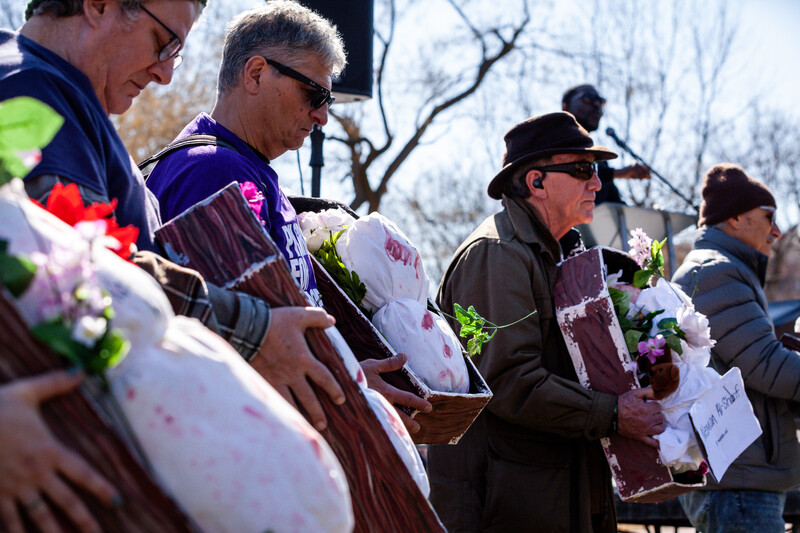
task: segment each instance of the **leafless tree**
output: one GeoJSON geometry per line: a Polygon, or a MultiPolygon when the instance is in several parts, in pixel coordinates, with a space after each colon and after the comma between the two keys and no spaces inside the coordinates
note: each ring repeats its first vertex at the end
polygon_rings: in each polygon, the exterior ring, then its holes
{"type": "MultiPolygon", "coordinates": [[[[354,197],[350,204],[353,209],[367,203],[370,211],[377,210],[388,189],[389,182],[430,133],[431,127],[445,115],[473,96],[496,66],[518,50],[531,21],[531,13],[527,0],[512,8],[513,22],[486,23],[483,17],[487,12],[486,6],[470,2],[445,1],[457,21],[454,32],[447,35],[447,41],[437,36],[428,36],[423,44],[428,50],[410,73],[405,71],[404,91],[411,91],[415,98],[399,98],[388,96],[393,54],[399,55],[407,51],[394,51],[399,13],[408,9],[413,2],[409,2],[401,9],[397,4],[402,0],[389,0],[381,5],[386,12],[375,20],[385,20],[387,25],[376,27],[377,57],[375,71],[375,114],[344,107],[331,113],[341,129],[341,134],[333,133],[328,138],[347,147],[349,163],[348,173],[353,183],[354,197]],[[367,126],[377,119],[381,131],[367,126]],[[460,58],[461,64],[450,62],[454,57],[460,58]]],[[[430,1],[425,7],[431,6],[438,3],[430,1]]]]}

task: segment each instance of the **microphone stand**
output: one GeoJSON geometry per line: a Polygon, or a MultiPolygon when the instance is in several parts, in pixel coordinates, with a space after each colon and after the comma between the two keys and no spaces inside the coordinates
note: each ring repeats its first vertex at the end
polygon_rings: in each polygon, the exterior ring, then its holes
{"type": "Polygon", "coordinates": [[[662,176],[629,147],[626,142],[619,138],[612,127],[606,128],[606,134],[610,136],[615,141],[618,146],[630,154],[635,159],[649,170],[651,174],[655,176],[673,192],[682,199],[689,205],[699,214],[699,207],[671,184],[669,181],[662,176]]]}

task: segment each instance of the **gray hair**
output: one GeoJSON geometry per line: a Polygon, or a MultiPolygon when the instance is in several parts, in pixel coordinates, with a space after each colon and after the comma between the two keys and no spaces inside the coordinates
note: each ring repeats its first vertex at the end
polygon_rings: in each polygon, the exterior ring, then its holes
{"type": "Polygon", "coordinates": [[[336,26],[315,12],[291,0],[270,0],[266,6],[258,7],[240,14],[228,24],[224,42],[223,53],[217,84],[218,95],[223,95],[234,88],[245,65],[250,58],[257,55],[262,55],[291,67],[302,61],[308,53],[315,54],[326,68],[330,68],[334,77],[340,74],[346,62],[346,58],[343,42],[336,26]]]}
{"type": "Polygon", "coordinates": [[[502,193],[508,197],[527,198],[532,194],[528,187],[526,177],[529,171],[536,167],[545,166],[551,163],[551,158],[544,158],[527,162],[519,168],[513,172],[511,176],[506,181],[502,193]]]}
{"type": "MultiPolygon", "coordinates": [[[[25,17],[26,21],[34,16],[48,14],[54,15],[57,18],[77,15],[83,13],[83,0],[30,0],[26,6],[25,17]]],[[[143,4],[145,0],[120,0],[123,11],[127,16],[133,16],[137,14],[141,5],[143,4]]],[[[207,0],[195,0],[203,7],[207,5],[207,0]]]]}

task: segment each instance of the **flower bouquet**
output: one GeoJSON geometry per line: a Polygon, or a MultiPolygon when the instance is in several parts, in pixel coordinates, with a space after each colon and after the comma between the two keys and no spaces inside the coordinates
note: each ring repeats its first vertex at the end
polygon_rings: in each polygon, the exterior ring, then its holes
{"type": "Polygon", "coordinates": [[[399,351],[407,354],[408,362],[401,371],[383,375],[390,384],[425,398],[435,406],[432,413],[409,412],[422,428],[413,438],[418,444],[457,442],[492,395],[474,366],[465,356],[458,339],[428,296],[428,279],[417,250],[394,224],[377,213],[357,219],[341,206],[329,201],[296,197],[290,199],[299,213],[298,219],[315,262],[315,274],[327,311],[337,318],[337,326],[359,360],[387,358],[399,351]]]}
{"type": "Polygon", "coordinates": [[[663,278],[663,257],[661,252],[664,242],[654,242],[638,229],[631,231],[630,254],[640,268],[634,273],[631,285],[621,281],[622,272],[610,273],[607,278],[608,288],[631,360],[632,369],[642,385],[651,385],[666,417],[666,430],[655,437],[660,446],[659,452],[662,463],[670,468],[674,474],[684,474],[687,480],[701,479],[707,470],[689,415],[691,405],[720,379],[719,373],[707,367],[710,360],[710,350],[714,345],[707,318],[695,310],[690,299],[680,287],[663,278]]]}
{"type": "MultiPolygon", "coordinates": [[[[607,248],[595,247],[564,260],[560,265],[554,292],[556,318],[565,341],[579,381],[585,388],[618,396],[641,386],[637,376],[647,374],[639,368],[639,361],[646,370],[651,360],[638,352],[639,342],[644,342],[642,351],[657,359],[666,353],[668,323],[659,324],[664,317],[657,318],[659,313],[650,316],[648,321],[647,315],[662,308],[644,310],[634,306],[637,316],[631,318],[635,333],[624,334],[615,307],[622,309],[627,298],[639,296],[641,288],[634,285],[634,276],[643,269],[627,254],[607,248]],[[621,291],[614,303],[606,278],[611,278],[612,288],[621,291]],[[650,337],[657,337],[660,331],[665,345],[658,341],[650,341],[650,337]],[[632,359],[629,346],[636,350],[637,360],[632,359]]],[[[614,431],[600,440],[621,497],[624,501],[657,502],[671,498],[698,486],[703,483],[681,482],[674,477],[671,469],[662,463],[658,450],[639,441],[626,438],[614,431]]],[[[675,378],[670,370],[665,381],[670,382],[675,378]]]]}

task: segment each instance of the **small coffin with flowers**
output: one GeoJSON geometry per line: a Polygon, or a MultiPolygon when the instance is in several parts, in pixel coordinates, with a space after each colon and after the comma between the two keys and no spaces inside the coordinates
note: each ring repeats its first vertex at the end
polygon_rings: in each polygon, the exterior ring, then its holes
{"type": "Polygon", "coordinates": [[[428,297],[429,283],[418,252],[408,239],[391,221],[376,213],[358,219],[329,202],[294,197],[295,208],[301,213],[298,218],[309,248],[316,260],[315,272],[326,310],[336,317],[338,326],[359,359],[391,357],[397,352],[406,353],[408,360],[404,368],[388,378],[393,385],[423,397],[433,404],[433,413],[410,413],[423,427],[414,437],[417,443],[455,443],[490,399],[491,393],[472,363],[463,353],[459,340],[428,297]]]}
{"type": "MultiPolygon", "coordinates": [[[[596,247],[563,261],[556,283],[555,298],[557,319],[581,384],[592,390],[620,395],[632,389],[640,387],[636,370],[632,368],[629,352],[607,285],[605,272],[622,272],[623,278],[630,283],[638,266],[630,257],[614,250],[596,247]]],[[[678,482],[659,456],[658,450],[638,441],[613,433],[601,441],[621,498],[626,501],[649,502],[663,501],[704,484],[703,476],[685,483],[678,482]]]]}
{"type": "Polygon", "coordinates": [[[713,344],[707,318],[695,310],[691,300],[680,288],[661,277],[664,260],[659,250],[664,243],[652,242],[639,230],[633,232],[631,256],[606,248],[593,248],[562,263],[556,285],[557,318],[581,383],[589,389],[618,395],[640,386],[650,385],[665,417],[665,431],[655,437],[659,444],[659,450],[615,433],[601,440],[622,500],[638,502],[659,502],[703,485],[708,469],[720,479],[729,465],[761,432],[745,396],[737,405],[737,416],[727,416],[726,424],[732,424],[731,438],[710,441],[703,431],[695,431],[698,415],[704,413],[725,387],[744,388],[740,373],[734,369],[723,377],[707,366],[713,344]],[[702,442],[697,439],[699,433],[705,434],[702,442]]]}

